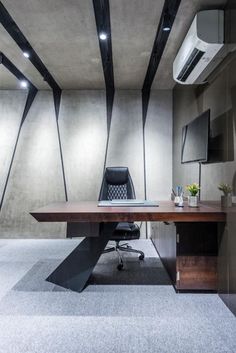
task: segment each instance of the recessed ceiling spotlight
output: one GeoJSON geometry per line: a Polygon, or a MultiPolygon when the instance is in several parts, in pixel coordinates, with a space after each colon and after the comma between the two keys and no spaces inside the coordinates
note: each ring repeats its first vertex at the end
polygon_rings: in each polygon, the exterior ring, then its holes
{"type": "Polygon", "coordinates": [[[27,88],[28,86],[28,82],[24,80],[23,79],[20,83],[21,87],[23,88],[27,88]]]}
{"type": "Polygon", "coordinates": [[[102,40],[106,40],[107,38],[107,34],[105,32],[101,32],[99,35],[99,38],[102,40]]]}
{"type": "Polygon", "coordinates": [[[163,31],[166,31],[167,32],[171,30],[170,26],[165,26],[164,28],[163,26],[163,31]]]}
{"type": "Polygon", "coordinates": [[[24,57],[29,58],[30,56],[28,52],[23,52],[24,57]]]}
{"type": "Polygon", "coordinates": [[[170,17],[169,13],[165,13],[164,15],[163,24],[163,31],[166,31],[167,32],[171,30],[171,24],[170,17]]]}

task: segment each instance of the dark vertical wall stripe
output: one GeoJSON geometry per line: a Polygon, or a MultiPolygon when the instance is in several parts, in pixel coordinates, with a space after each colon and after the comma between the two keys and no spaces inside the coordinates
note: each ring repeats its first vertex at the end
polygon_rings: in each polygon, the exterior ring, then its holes
{"type": "Polygon", "coordinates": [[[105,151],[104,166],[104,172],[106,167],[108,149],[110,136],[110,132],[112,115],[113,106],[114,98],[114,90],[110,91],[109,89],[106,89],[106,95],[107,121],[107,138],[105,151]]]}
{"type": "Polygon", "coordinates": [[[58,122],[58,118],[56,121],[57,126],[57,130],[59,146],[61,162],[62,170],[63,180],[65,195],[65,200],[68,201],[68,197],[66,181],[65,174],[64,162],[62,148],[61,142],[60,131],[58,122]]]}
{"type": "Polygon", "coordinates": [[[22,127],[28,113],[32,104],[37,93],[37,88],[36,90],[33,86],[32,88],[30,88],[28,93],[24,109],[22,116],[21,123],[19,127],[19,128],[15,144],[11,160],[4,187],[0,203],[0,209],[1,211],[2,207],[4,200],[8,183],[12,167],[16,151],[18,144],[19,139],[22,127]]]}
{"type": "Polygon", "coordinates": [[[28,93],[28,94],[25,106],[22,117],[21,125],[23,125],[24,122],[26,118],[31,106],[38,91],[38,90],[33,87],[31,87],[28,93]]]}
{"type": "Polygon", "coordinates": [[[64,188],[65,196],[65,200],[68,201],[68,197],[66,181],[64,163],[63,154],[61,142],[60,132],[59,123],[58,123],[60,108],[62,92],[60,88],[58,89],[54,89],[53,92],[54,103],[56,119],[57,131],[59,147],[61,163],[62,168],[62,172],[64,188]]]}
{"type": "Polygon", "coordinates": [[[107,125],[108,135],[110,131],[111,122],[112,118],[112,113],[114,98],[114,90],[109,90],[109,88],[107,88],[106,91],[106,96],[107,112],[107,125]]]}
{"type": "Polygon", "coordinates": [[[3,203],[6,191],[9,178],[14,159],[15,154],[18,143],[21,130],[23,124],[29,111],[31,106],[38,91],[37,89],[17,67],[2,53],[0,53],[0,64],[1,64],[12,74],[19,80],[24,80],[28,82],[28,93],[23,113],[16,140],[11,160],[6,180],[4,187],[3,192],[0,203],[0,210],[1,210],[3,203]]]}
{"type": "Polygon", "coordinates": [[[60,106],[61,100],[62,90],[60,88],[58,89],[54,89],[53,92],[54,103],[56,118],[57,121],[59,117],[59,115],[60,106]]]}

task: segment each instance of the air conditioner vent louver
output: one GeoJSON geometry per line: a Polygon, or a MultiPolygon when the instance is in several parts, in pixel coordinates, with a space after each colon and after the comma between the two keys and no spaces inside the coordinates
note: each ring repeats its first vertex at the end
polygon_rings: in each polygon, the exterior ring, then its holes
{"type": "Polygon", "coordinates": [[[183,84],[199,84],[204,83],[206,79],[219,62],[224,44],[224,10],[205,10],[197,13],[178,52],[173,64],[173,77],[176,82],[183,84]]]}
{"type": "Polygon", "coordinates": [[[199,61],[205,53],[205,52],[202,51],[195,48],[194,48],[187,61],[177,78],[177,80],[182,81],[180,82],[185,82],[188,77],[191,73],[199,61]]]}

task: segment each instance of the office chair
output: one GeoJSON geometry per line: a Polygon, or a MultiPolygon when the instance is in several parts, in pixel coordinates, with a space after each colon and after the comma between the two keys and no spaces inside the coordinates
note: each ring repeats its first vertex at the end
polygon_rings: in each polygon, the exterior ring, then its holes
{"type": "MultiPolygon", "coordinates": [[[[135,199],[135,193],[133,183],[127,167],[107,167],[105,171],[102,183],[99,197],[99,201],[104,200],[127,199],[135,199]]],[[[121,241],[127,241],[140,238],[140,229],[137,225],[132,222],[119,222],[114,232],[110,236],[109,240],[115,241],[115,246],[110,248],[105,249],[103,253],[115,251],[118,255],[119,262],[117,267],[118,271],[123,269],[123,260],[120,252],[124,251],[128,252],[139,253],[139,259],[143,260],[145,255],[142,251],[134,249],[126,243],[126,244],[119,245],[121,241]]]]}

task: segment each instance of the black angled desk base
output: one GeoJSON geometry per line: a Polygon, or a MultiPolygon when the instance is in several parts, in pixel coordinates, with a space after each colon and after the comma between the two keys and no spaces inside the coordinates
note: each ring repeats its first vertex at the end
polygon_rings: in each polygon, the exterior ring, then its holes
{"type": "Polygon", "coordinates": [[[83,291],[89,278],[91,274],[106,246],[108,242],[110,236],[116,227],[117,223],[108,223],[105,228],[101,223],[99,231],[100,234],[96,237],[86,237],[67,257],[48,277],[46,280],[50,282],[68,289],[79,292],[83,291]]]}

